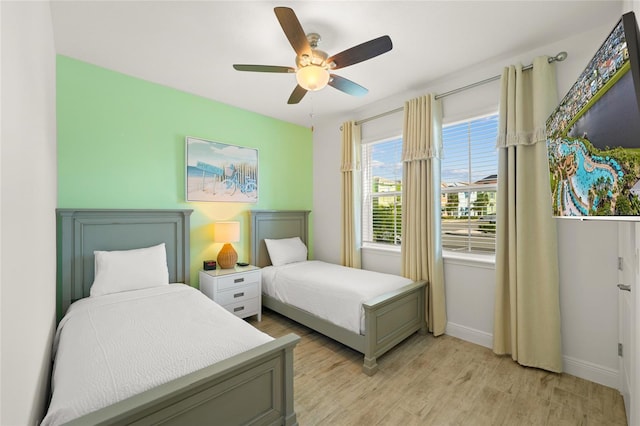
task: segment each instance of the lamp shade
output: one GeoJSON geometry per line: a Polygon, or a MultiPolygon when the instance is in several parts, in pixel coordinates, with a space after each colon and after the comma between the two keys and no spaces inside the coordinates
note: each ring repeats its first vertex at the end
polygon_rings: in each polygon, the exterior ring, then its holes
{"type": "Polygon", "coordinates": [[[236,221],[224,221],[214,223],[214,233],[213,237],[215,243],[225,243],[240,242],[240,223],[236,221]]]}
{"type": "Polygon", "coordinates": [[[326,69],[318,65],[310,64],[299,69],[296,73],[296,78],[299,85],[309,91],[316,91],[325,87],[328,83],[330,79],[330,74],[326,69]]]}

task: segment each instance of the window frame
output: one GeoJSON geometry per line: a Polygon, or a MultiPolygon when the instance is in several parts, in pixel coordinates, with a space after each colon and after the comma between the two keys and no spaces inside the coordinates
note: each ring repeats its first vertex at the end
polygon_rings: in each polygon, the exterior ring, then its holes
{"type": "MultiPolygon", "coordinates": [[[[400,179],[400,190],[391,191],[373,192],[373,176],[369,166],[372,162],[365,151],[368,147],[389,142],[400,141],[400,154],[402,149],[403,134],[396,134],[396,135],[366,142],[361,143],[361,226],[361,248],[376,249],[386,251],[400,252],[401,248],[401,240],[398,244],[373,241],[374,228],[373,223],[374,219],[373,210],[373,198],[387,197],[392,196],[400,200],[396,205],[402,206],[402,181],[404,173],[404,163],[399,177],[400,179]],[[366,184],[368,179],[369,185],[366,184]]],[[[394,239],[401,236],[402,217],[400,209],[400,215],[394,213],[394,218],[399,218],[400,222],[393,225],[399,231],[394,233],[394,239]]]]}
{"type": "MultiPolygon", "coordinates": [[[[496,149],[496,168],[495,173],[496,177],[495,182],[489,183],[476,183],[483,179],[461,186],[444,186],[445,182],[442,178],[442,174],[440,180],[441,202],[441,224],[440,228],[443,252],[443,257],[458,260],[465,259],[472,262],[495,263],[495,233],[497,225],[495,218],[492,224],[489,220],[490,232],[494,234],[493,243],[493,249],[484,250],[477,247],[473,248],[473,236],[470,235],[472,216],[496,216],[497,211],[495,204],[493,207],[494,213],[484,213],[480,215],[470,215],[474,202],[470,200],[467,207],[469,210],[466,215],[467,227],[469,231],[466,237],[466,247],[454,248],[450,246],[445,246],[444,242],[445,238],[445,220],[446,204],[442,204],[445,194],[458,194],[467,193],[467,198],[471,199],[471,193],[479,193],[484,192],[491,193],[495,193],[495,199],[497,203],[498,185],[497,169],[498,153],[496,149]]],[[[499,113],[496,109],[488,113],[469,116],[449,122],[443,123],[443,146],[444,144],[444,128],[463,124],[470,124],[475,121],[491,117],[495,117],[496,121],[496,134],[498,125],[499,113]]],[[[468,142],[470,138],[467,136],[467,149],[468,153],[467,160],[468,175],[470,180],[473,173],[471,155],[471,146],[468,142]]],[[[443,147],[443,155],[446,159],[446,148],[443,147]]]]}
{"type": "MultiPolygon", "coordinates": [[[[365,190],[365,180],[368,172],[365,167],[370,161],[365,158],[364,146],[396,140],[402,140],[403,135],[397,132],[395,135],[374,140],[369,140],[361,144],[361,156],[362,173],[361,182],[362,186],[361,199],[361,212],[362,238],[361,248],[367,251],[371,250],[390,253],[399,253],[401,250],[401,242],[397,244],[382,243],[369,241],[365,238],[367,229],[372,229],[372,208],[368,207],[369,214],[367,217],[367,208],[365,204],[367,193],[365,190]]],[[[472,265],[490,265],[495,264],[495,249],[492,251],[458,251],[443,247],[443,257],[447,262],[462,263],[472,265]]],[[[498,186],[496,178],[496,183],[492,184],[479,184],[466,186],[463,191],[454,189],[446,190],[440,185],[441,194],[455,192],[480,192],[495,191],[497,197],[498,186]]],[[[462,123],[466,123],[486,117],[494,116],[498,116],[498,110],[493,108],[484,113],[466,116],[465,118],[458,119],[447,122],[445,117],[442,128],[462,123]]],[[[400,198],[400,205],[402,205],[402,191],[397,191],[400,198]]],[[[442,224],[442,213],[441,216],[441,224],[440,228],[441,236],[443,231],[442,224]]],[[[370,183],[372,177],[369,174],[370,183]]],[[[404,178],[404,171],[401,178],[404,178]]],[[[442,178],[440,182],[442,185],[442,178]]]]}

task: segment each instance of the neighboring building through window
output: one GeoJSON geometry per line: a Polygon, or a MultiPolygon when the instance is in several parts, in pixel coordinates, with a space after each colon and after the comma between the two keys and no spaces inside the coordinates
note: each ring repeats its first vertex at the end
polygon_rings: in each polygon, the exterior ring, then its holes
{"type": "Polygon", "coordinates": [[[496,146],[498,123],[498,114],[486,116],[443,126],[443,157],[441,165],[441,204],[443,249],[470,252],[495,252],[496,208],[498,156],[496,146]]]}
{"type": "Polygon", "coordinates": [[[392,139],[363,144],[361,161],[362,173],[362,230],[363,244],[380,244],[400,246],[401,240],[402,190],[402,178],[403,170],[401,157],[402,149],[402,137],[397,137],[392,139]]]}

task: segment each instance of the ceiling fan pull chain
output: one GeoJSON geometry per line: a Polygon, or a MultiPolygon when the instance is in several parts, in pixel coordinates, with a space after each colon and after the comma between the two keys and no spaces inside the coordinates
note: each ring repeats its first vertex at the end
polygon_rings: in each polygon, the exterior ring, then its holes
{"type": "Polygon", "coordinates": [[[313,92],[310,97],[311,105],[311,112],[309,113],[311,125],[310,127],[312,134],[314,131],[314,99],[313,92]]]}

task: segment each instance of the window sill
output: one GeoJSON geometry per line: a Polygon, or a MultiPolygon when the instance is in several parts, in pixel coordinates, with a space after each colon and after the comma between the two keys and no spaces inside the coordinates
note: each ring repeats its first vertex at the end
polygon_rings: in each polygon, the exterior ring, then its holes
{"type": "Polygon", "coordinates": [[[395,254],[399,256],[401,252],[400,246],[395,246],[384,244],[377,244],[367,243],[361,247],[361,251],[366,251],[382,253],[387,254],[395,254]]]}
{"type": "MultiPolygon", "coordinates": [[[[443,258],[447,263],[464,265],[469,266],[479,266],[491,268],[495,268],[495,253],[480,253],[458,252],[450,250],[443,250],[443,258]]],[[[380,244],[369,244],[371,243],[361,246],[361,251],[366,252],[397,256],[401,256],[401,249],[399,246],[395,246],[380,244]]]]}
{"type": "Polygon", "coordinates": [[[491,268],[495,268],[495,253],[479,253],[459,252],[448,250],[443,250],[443,259],[448,263],[470,266],[478,266],[491,268]]]}

